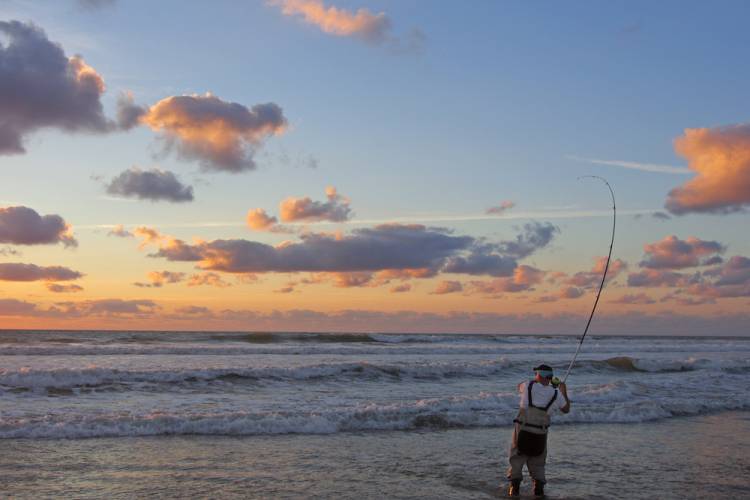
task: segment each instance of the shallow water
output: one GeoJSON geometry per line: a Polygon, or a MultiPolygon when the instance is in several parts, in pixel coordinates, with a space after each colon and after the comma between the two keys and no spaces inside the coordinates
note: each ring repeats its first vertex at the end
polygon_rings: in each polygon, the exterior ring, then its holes
{"type": "MultiPolygon", "coordinates": [[[[74,440],[5,440],[0,458],[0,487],[5,495],[21,498],[146,498],[441,498],[450,499],[491,498],[499,496],[498,486],[503,481],[510,428],[468,429],[342,433],[331,435],[221,436],[176,436],[105,438],[74,440]]],[[[641,498],[645,499],[722,498],[750,498],[750,412],[729,412],[715,415],[669,419],[645,424],[579,424],[559,426],[551,430],[547,491],[551,498],[580,499],[641,498]]],[[[528,480],[522,487],[529,493],[528,480]]]]}

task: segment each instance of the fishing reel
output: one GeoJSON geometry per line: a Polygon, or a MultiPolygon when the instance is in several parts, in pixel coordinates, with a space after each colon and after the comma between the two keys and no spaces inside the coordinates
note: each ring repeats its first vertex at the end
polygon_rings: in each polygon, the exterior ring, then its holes
{"type": "Polygon", "coordinates": [[[553,377],[551,381],[551,383],[552,387],[556,389],[560,384],[562,381],[557,377],[553,377]]]}

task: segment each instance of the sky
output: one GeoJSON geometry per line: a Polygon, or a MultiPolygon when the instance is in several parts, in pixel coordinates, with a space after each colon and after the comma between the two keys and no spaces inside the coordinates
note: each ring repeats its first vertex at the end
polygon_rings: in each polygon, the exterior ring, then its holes
{"type": "Polygon", "coordinates": [[[618,225],[607,280],[591,333],[607,334],[749,335],[750,297],[750,127],[745,96],[750,72],[746,60],[748,2],[647,1],[511,2],[432,2],[412,0],[262,0],[201,2],[120,0],[0,1],[0,328],[416,332],[581,334],[596,296],[611,240],[613,204],[604,177],[615,192],[618,225]]]}

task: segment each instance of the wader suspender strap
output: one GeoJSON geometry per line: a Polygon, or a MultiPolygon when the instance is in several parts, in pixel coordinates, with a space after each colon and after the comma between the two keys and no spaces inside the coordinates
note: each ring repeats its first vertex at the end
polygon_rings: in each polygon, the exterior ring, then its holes
{"type": "Polygon", "coordinates": [[[556,388],[553,396],[545,407],[538,407],[533,405],[532,396],[532,387],[535,381],[531,380],[527,386],[528,399],[528,403],[530,407],[534,407],[539,409],[543,409],[547,412],[556,399],[558,394],[558,390],[556,388]]]}

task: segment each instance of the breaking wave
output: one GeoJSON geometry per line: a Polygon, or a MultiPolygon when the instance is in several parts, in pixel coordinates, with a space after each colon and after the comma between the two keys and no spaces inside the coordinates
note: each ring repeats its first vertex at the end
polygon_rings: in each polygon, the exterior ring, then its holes
{"type": "MultiPolygon", "coordinates": [[[[507,393],[481,393],[475,396],[428,399],[392,404],[369,404],[333,410],[262,412],[241,411],[192,413],[179,412],[117,413],[74,415],[68,413],[40,418],[5,418],[0,425],[0,438],[78,438],[167,435],[225,435],[328,434],[346,432],[510,426],[514,417],[515,396],[507,393]]],[[[567,416],[555,419],[556,424],[584,423],[634,423],[729,410],[750,410],[750,401],[727,401],[720,398],[706,401],[638,399],[614,402],[608,405],[587,405],[584,395],[579,409],[567,416]]]]}

